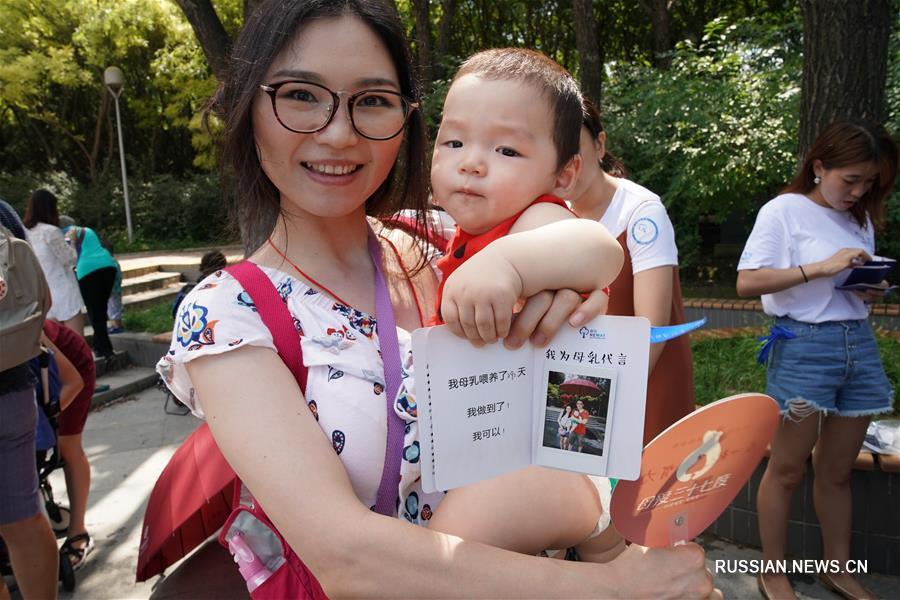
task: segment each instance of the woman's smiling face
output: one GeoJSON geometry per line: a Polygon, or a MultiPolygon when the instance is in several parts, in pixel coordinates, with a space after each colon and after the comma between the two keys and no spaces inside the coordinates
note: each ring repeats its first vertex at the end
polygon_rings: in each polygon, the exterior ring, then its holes
{"type": "Polygon", "coordinates": [[[263,82],[270,85],[293,80],[313,81],[336,92],[344,92],[337,112],[327,127],[315,133],[306,134],[289,131],[277,121],[269,95],[259,89],[252,109],[255,141],[262,169],[280,192],[282,209],[291,214],[307,214],[322,217],[341,217],[363,209],[364,203],[384,182],[396,162],[403,135],[384,141],[372,141],[354,132],[346,105],[346,95],[373,88],[401,91],[397,72],[387,48],[372,29],[358,18],[343,16],[316,20],[301,28],[294,39],[273,61],[263,82]]]}

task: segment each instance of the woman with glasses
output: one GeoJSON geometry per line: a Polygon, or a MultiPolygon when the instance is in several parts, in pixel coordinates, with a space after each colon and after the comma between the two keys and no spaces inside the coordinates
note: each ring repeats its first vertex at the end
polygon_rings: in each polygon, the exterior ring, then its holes
{"type": "MultiPolygon", "coordinates": [[[[684,323],[684,311],[680,288],[677,251],[674,228],[658,195],[630,180],[624,166],[606,150],[606,135],[595,107],[585,99],[585,116],[581,137],[582,172],[573,195],[572,208],[580,217],[598,220],[617,238],[625,253],[625,264],[610,288],[611,293],[607,315],[646,316],[655,327],[684,323]]],[[[651,345],[644,434],[645,444],[673,423],[694,410],[694,391],[689,336],[682,336],[669,341],[651,345]]]]}
{"type": "MultiPolygon", "coordinates": [[[[620,594],[654,596],[708,594],[711,587],[699,548],[626,552],[613,566],[570,563],[520,555],[430,531],[426,524],[443,494],[410,493],[420,484],[384,467],[384,462],[418,461],[418,447],[392,446],[394,419],[407,397],[386,403],[392,378],[400,379],[409,353],[409,331],[418,328],[434,300],[437,278],[428,265],[431,254],[409,235],[383,230],[375,217],[387,217],[402,208],[412,208],[423,222],[426,197],[424,127],[408,50],[396,12],[378,0],[275,0],[260,3],[235,43],[230,70],[214,101],[224,125],[224,160],[249,257],[272,282],[292,315],[308,373],[304,392],[273,349],[273,339],[246,293],[227,270],[207,277],[182,302],[170,351],[158,368],[175,394],[208,422],[219,448],[293,549],[331,596],[613,596],[620,594]],[[639,581],[626,590],[614,586],[643,565],[660,574],[657,582],[639,581]],[[399,491],[409,500],[397,506],[399,491]]],[[[572,293],[545,294],[530,300],[516,326],[522,340],[538,326],[548,338],[577,306],[572,293]]]]}

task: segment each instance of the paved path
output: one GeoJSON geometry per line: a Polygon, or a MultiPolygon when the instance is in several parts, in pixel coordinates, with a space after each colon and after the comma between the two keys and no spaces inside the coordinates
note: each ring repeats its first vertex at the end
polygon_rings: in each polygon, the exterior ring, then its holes
{"type": "MultiPolygon", "coordinates": [[[[160,578],[139,584],[133,583],[141,525],[147,499],[159,473],[179,444],[200,423],[193,417],[167,415],[163,409],[164,398],[159,390],[152,388],[126,400],[91,413],[84,434],[85,446],[92,466],[93,480],[86,525],[95,538],[97,546],[84,568],[78,573],[75,593],[60,592],[60,598],[117,599],[127,598],[148,599],[160,578]]],[[[710,568],[715,569],[715,560],[760,559],[759,551],[739,547],[711,538],[702,541],[707,550],[710,568]]],[[[716,583],[725,593],[726,598],[759,598],[752,575],[720,574],[716,583]]],[[[883,598],[900,598],[900,578],[868,575],[863,580],[883,598]]],[[[801,598],[836,599],[808,576],[796,583],[801,598]]],[[[60,470],[50,477],[57,499],[65,497],[65,483],[60,470]]],[[[189,594],[191,598],[202,599],[203,595],[189,594]]]]}

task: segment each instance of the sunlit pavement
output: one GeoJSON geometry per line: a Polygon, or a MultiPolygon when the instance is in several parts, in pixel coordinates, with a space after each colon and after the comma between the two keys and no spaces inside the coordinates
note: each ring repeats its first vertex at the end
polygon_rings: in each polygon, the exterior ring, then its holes
{"type": "MultiPolygon", "coordinates": [[[[83,436],[83,443],[92,468],[92,481],[86,525],[97,546],[84,566],[76,575],[76,588],[71,594],[60,590],[60,598],[149,598],[154,580],[136,584],[134,578],[140,532],[147,500],[159,474],[181,442],[201,422],[192,416],[177,416],[164,413],[164,395],[153,387],[125,400],[90,413],[83,436]]],[[[66,504],[65,485],[62,470],[52,473],[51,480],[56,499],[66,504]]]]}
{"type": "MultiPolygon", "coordinates": [[[[168,415],[164,411],[164,395],[153,388],[90,414],[84,434],[84,444],[91,463],[93,476],[87,521],[89,532],[94,536],[96,547],[83,569],[78,572],[75,591],[70,593],[60,590],[60,598],[104,599],[109,598],[150,598],[159,577],[137,585],[134,580],[140,531],[147,499],[158,475],[178,445],[200,422],[193,417],[168,415]]],[[[730,544],[714,538],[701,540],[707,550],[709,567],[715,571],[715,560],[760,559],[759,551],[730,544]]],[[[759,598],[754,577],[747,574],[721,573],[716,576],[716,583],[728,598],[759,598]]],[[[882,598],[900,598],[900,578],[867,574],[862,580],[882,598]]],[[[803,576],[795,582],[801,598],[837,598],[808,576],[803,576]]],[[[65,504],[65,482],[60,470],[50,476],[56,498],[65,504]]]]}

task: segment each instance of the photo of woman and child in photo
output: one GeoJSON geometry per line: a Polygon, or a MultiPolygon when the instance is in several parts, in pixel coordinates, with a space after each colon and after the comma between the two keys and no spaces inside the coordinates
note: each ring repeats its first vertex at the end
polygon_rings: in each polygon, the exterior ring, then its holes
{"type": "Polygon", "coordinates": [[[604,377],[561,373],[556,371],[550,371],[543,442],[544,447],[602,456],[605,438],[612,379],[604,377]]]}

